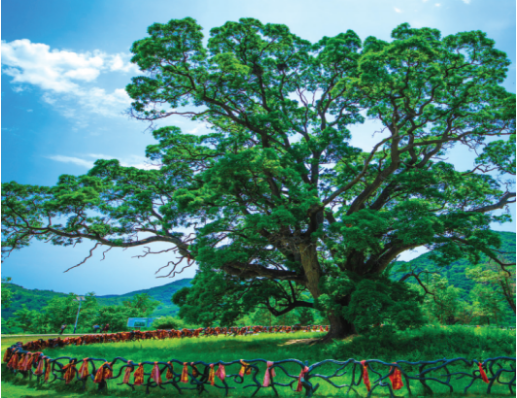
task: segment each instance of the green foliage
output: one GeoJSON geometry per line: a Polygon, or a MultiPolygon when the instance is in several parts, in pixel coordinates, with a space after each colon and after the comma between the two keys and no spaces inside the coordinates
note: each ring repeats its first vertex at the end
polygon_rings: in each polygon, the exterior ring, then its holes
{"type": "Polygon", "coordinates": [[[127,307],[132,310],[132,312],[140,316],[144,317],[153,312],[155,308],[159,305],[158,301],[154,300],[146,293],[141,293],[139,294],[135,294],[130,301],[124,301],[123,304],[127,307]]]}
{"type": "Polygon", "coordinates": [[[127,318],[136,316],[136,315],[134,310],[125,306],[117,305],[111,306],[103,306],[99,308],[97,313],[93,320],[92,325],[95,324],[104,325],[109,324],[109,332],[127,331],[127,318]]]}
{"type": "Polygon", "coordinates": [[[496,291],[492,287],[479,284],[478,283],[470,293],[474,315],[479,317],[482,323],[490,324],[491,322],[497,324],[501,322],[503,314],[503,311],[500,298],[496,291]]]}
{"type": "Polygon", "coordinates": [[[8,283],[12,280],[11,279],[10,276],[6,278],[2,278],[1,289],[1,304],[2,310],[7,309],[11,306],[12,302],[12,298],[13,294],[8,283]]]}
{"type": "MultiPolygon", "coordinates": [[[[354,284],[352,290],[349,294],[351,298],[347,306],[343,306],[341,310],[346,319],[355,325],[357,331],[361,333],[374,333],[379,331],[381,324],[389,324],[389,330],[402,330],[419,327],[425,322],[419,305],[422,301],[422,296],[414,290],[409,289],[405,283],[391,281],[384,277],[379,279],[364,279],[354,284]]],[[[329,305],[329,295],[323,295],[319,301],[322,306],[329,305]]]]}
{"type": "MultiPolygon", "coordinates": [[[[53,187],[32,186],[9,182],[2,185],[3,254],[27,246],[33,238],[63,246],[90,239],[97,246],[121,248],[165,242],[183,258],[170,272],[174,274],[196,262],[200,268],[190,289],[178,295],[182,318],[201,324],[231,323],[265,305],[276,316],[321,301],[331,321],[343,315],[358,282],[379,278],[400,253],[424,245],[434,250],[430,258],[438,266],[446,267],[463,258],[478,264],[484,256],[496,259],[501,242],[499,235],[488,228],[492,222],[509,222],[509,216],[493,213],[513,202],[516,193],[507,192],[504,177],[481,172],[490,168],[506,175],[515,171],[515,128],[515,95],[501,87],[511,62],[482,31],[461,32],[443,37],[437,29],[412,27],[406,23],[394,28],[390,42],[368,37],[363,43],[353,30],[311,43],[298,37],[285,25],[264,23],[249,17],[211,29],[208,40],[203,39],[202,28],[191,17],[150,26],[146,37],[132,44],[133,61],[145,75],[134,77],[126,89],[132,100],[132,116],[149,122],[179,114],[209,123],[210,131],[199,135],[187,134],[170,125],[152,132],[158,143],[147,148],[147,158],[161,165],[159,169],[145,170],[122,166],[118,160],[98,160],[86,176],[63,175],[53,187]],[[354,125],[365,121],[364,115],[382,124],[383,134],[368,153],[350,144],[354,125]],[[454,145],[477,149],[476,168],[458,171],[443,158],[454,145]],[[345,284],[333,290],[320,291],[321,284],[330,277],[345,284]],[[185,236],[183,230],[193,230],[193,236],[185,236]]],[[[383,312],[402,329],[417,317],[402,300],[389,297],[382,301],[383,312]],[[387,309],[398,304],[397,311],[387,309]]],[[[363,319],[359,312],[350,310],[349,319],[363,319]]]]}
{"type": "MultiPolygon", "coordinates": [[[[147,316],[156,317],[154,316],[173,315],[178,312],[178,307],[170,301],[172,294],[182,287],[190,285],[191,279],[182,279],[165,285],[143,290],[128,293],[121,295],[117,295],[95,296],[100,306],[111,305],[121,305],[125,301],[131,301],[135,295],[142,294],[146,294],[154,300],[158,301],[158,306],[151,312],[147,311],[147,316]]],[[[2,315],[5,319],[9,319],[18,310],[25,304],[28,308],[32,310],[42,311],[48,304],[51,299],[66,296],[66,294],[45,290],[31,289],[27,289],[15,284],[10,283],[9,287],[12,292],[13,301],[11,307],[7,309],[2,308],[2,315]]]]}
{"type": "Polygon", "coordinates": [[[177,318],[170,316],[166,316],[164,317],[160,317],[154,320],[153,323],[153,328],[158,329],[174,329],[178,330],[187,327],[184,321],[178,318],[177,318]]]}
{"type": "Polygon", "coordinates": [[[433,293],[426,296],[426,303],[425,307],[429,312],[431,320],[437,320],[440,324],[453,325],[457,323],[469,323],[472,319],[472,310],[470,305],[466,302],[460,299],[462,293],[462,289],[449,285],[447,279],[435,276],[433,282],[427,288],[433,293]]]}

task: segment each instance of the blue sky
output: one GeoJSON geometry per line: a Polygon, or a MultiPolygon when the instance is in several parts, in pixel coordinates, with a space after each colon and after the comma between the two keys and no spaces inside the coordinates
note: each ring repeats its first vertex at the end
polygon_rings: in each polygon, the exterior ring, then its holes
{"type": "MultiPolygon", "coordinates": [[[[123,164],[149,168],[144,155],[145,146],[153,141],[146,124],[129,119],[125,112],[130,102],[123,89],[137,70],[129,61],[129,48],[134,41],[145,37],[147,27],[153,23],[191,16],[208,32],[211,28],[242,17],[253,17],[265,22],[286,24],[297,35],[314,42],[325,36],[332,36],[352,28],[362,39],[372,35],[388,41],[392,30],[401,23],[408,22],[415,27],[427,26],[441,30],[443,35],[472,30],[484,30],[508,56],[513,63],[504,86],[515,93],[515,0],[330,0],[326,1],[288,0],[261,1],[159,0],[95,0],[81,1],[59,0],[4,0],[2,8],[2,180],[41,185],[53,185],[61,174],[84,174],[96,158],[119,158],[123,164]]],[[[167,283],[171,279],[156,279],[155,271],[167,262],[169,258],[157,256],[138,259],[132,257],[142,252],[138,249],[107,253],[104,262],[98,254],[85,264],[67,273],[62,272],[81,261],[88,253],[90,245],[79,245],[74,249],[35,244],[28,248],[14,253],[2,266],[2,276],[11,276],[14,282],[26,287],[78,293],[117,294],[167,283]]],[[[353,143],[366,149],[370,144],[375,125],[356,127],[353,143]]],[[[465,151],[450,153],[450,159],[459,169],[472,166],[473,154],[465,151]]],[[[166,122],[170,125],[176,125],[187,131],[201,131],[204,127],[177,117],[166,122]]],[[[494,229],[515,231],[515,223],[494,225],[494,229]]],[[[419,253],[414,252],[404,255],[405,260],[419,253]]],[[[175,278],[192,277],[193,271],[175,278]]]]}

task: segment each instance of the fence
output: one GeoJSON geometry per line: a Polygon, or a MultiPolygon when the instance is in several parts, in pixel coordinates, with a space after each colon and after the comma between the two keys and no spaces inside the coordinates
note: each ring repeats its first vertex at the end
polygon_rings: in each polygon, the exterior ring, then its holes
{"type": "MultiPolygon", "coordinates": [[[[253,396],[263,389],[269,389],[277,395],[280,389],[296,392],[304,392],[309,398],[324,384],[338,391],[361,393],[365,390],[368,398],[375,392],[389,393],[394,398],[394,391],[405,390],[410,394],[415,386],[420,386],[426,394],[434,392],[430,384],[437,383],[453,392],[458,380],[463,380],[465,394],[477,382],[486,384],[486,391],[488,395],[496,384],[507,387],[510,393],[514,394],[516,377],[515,358],[507,357],[488,358],[482,362],[460,358],[413,362],[403,360],[392,363],[374,359],[360,361],[353,359],[342,361],[330,359],[312,364],[295,359],[289,359],[271,362],[264,359],[221,361],[210,363],[199,361],[186,363],[174,358],[166,362],[147,361],[138,363],[118,356],[110,361],[104,358],[86,358],[80,359],[64,356],[52,359],[39,350],[43,347],[58,347],[71,344],[90,344],[87,339],[80,342],[76,338],[60,340],[63,344],[51,344],[59,339],[42,340],[15,344],[6,351],[3,360],[12,373],[31,379],[35,377],[38,384],[49,382],[80,383],[85,390],[89,380],[102,389],[108,389],[108,380],[132,389],[140,385],[148,392],[155,388],[164,389],[167,385],[181,393],[190,389],[200,393],[213,388],[223,390],[226,396],[232,390],[238,388],[246,389],[251,388],[250,395],[253,396]]],[[[156,338],[175,338],[178,331],[154,331],[156,338]]],[[[104,342],[117,341],[117,333],[105,338],[104,342]]],[[[103,341],[92,339],[91,344],[103,341]]]]}

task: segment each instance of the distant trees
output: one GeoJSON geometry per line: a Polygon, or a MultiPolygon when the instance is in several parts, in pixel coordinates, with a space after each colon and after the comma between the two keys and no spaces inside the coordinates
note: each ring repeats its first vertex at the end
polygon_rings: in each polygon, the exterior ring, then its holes
{"type": "Polygon", "coordinates": [[[9,288],[8,284],[11,280],[10,276],[5,278],[2,278],[1,282],[1,309],[5,309],[9,308],[12,302],[12,292],[9,288]]]}
{"type": "MultiPolygon", "coordinates": [[[[23,305],[5,324],[9,330],[26,333],[56,333],[63,324],[73,326],[75,322],[80,303],[76,300],[77,294],[71,293],[67,296],[53,298],[41,309],[29,309],[28,305],[23,305]]],[[[139,317],[148,316],[159,303],[146,294],[140,294],[120,305],[100,306],[94,293],[90,292],[85,295],[80,308],[78,323],[79,330],[90,330],[94,324],[110,324],[110,331],[119,331],[127,329],[127,318],[132,317],[139,317]]],[[[72,331],[72,328],[66,330],[72,331]]]]}
{"type": "Polygon", "coordinates": [[[483,285],[487,295],[489,290],[491,291],[492,300],[503,302],[507,304],[514,314],[516,314],[516,279],[515,266],[502,268],[498,264],[491,260],[490,262],[471,267],[466,272],[466,276],[479,284],[483,285]]]}
{"type": "Polygon", "coordinates": [[[141,314],[141,316],[145,316],[152,313],[154,310],[160,303],[152,298],[149,294],[145,293],[136,294],[130,299],[132,300],[123,301],[123,305],[137,313],[141,314]]]}

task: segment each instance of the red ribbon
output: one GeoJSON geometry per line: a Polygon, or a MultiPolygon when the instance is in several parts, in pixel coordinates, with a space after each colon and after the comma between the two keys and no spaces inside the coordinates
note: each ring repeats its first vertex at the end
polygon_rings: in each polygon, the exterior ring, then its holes
{"type": "Polygon", "coordinates": [[[159,385],[161,385],[162,381],[161,379],[161,375],[158,363],[156,362],[155,361],[154,366],[151,374],[151,378],[159,385]]]}
{"type": "Polygon", "coordinates": [[[393,367],[390,367],[390,373],[391,373],[389,377],[390,381],[391,381],[393,390],[397,390],[401,389],[404,385],[402,381],[402,377],[401,372],[396,366],[391,374],[393,367]]]}
{"type": "Polygon", "coordinates": [[[274,362],[267,361],[267,366],[264,377],[263,383],[263,387],[268,387],[270,384],[271,379],[276,376],[274,369],[271,369],[271,368],[274,364],[274,362]]]}
{"type": "Polygon", "coordinates": [[[123,384],[128,384],[130,380],[131,373],[133,372],[134,368],[132,364],[132,361],[128,361],[127,364],[128,365],[125,370],[125,373],[123,379],[123,384]]]}
{"type": "Polygon", "coordinates": [[[484,382],[488,384],[489,382],[489,380],[483,368],[481,363],[479,362],[478,361],[478,366],[480,373],[480,375],[483,381],[484,382]]]}
{"type": "Polygon", "coordinates": [[[297,392],[301,392],[303,388],[302,379],[304,379],[306,374],[309,372],[309,369],[306,365],[301,371],[299,376],[298,381],[297,387],[295,391],[297,392]]]}
{"type": "Polygon", "coordinates": [[[222,382],[226,377],[226,374],[224,365],[220,364],[219,363],[218,369],[215,374],[222,382]]]}
{"type": "Polygon", "coordinates": [[[368,392],[372,389],[371,388],[368,371],[368,367],[365,360],[363,360],[362,362],[361,360],[362,370],[362,375],[363,383],[364,383],[366,387],[368,392]]]}

